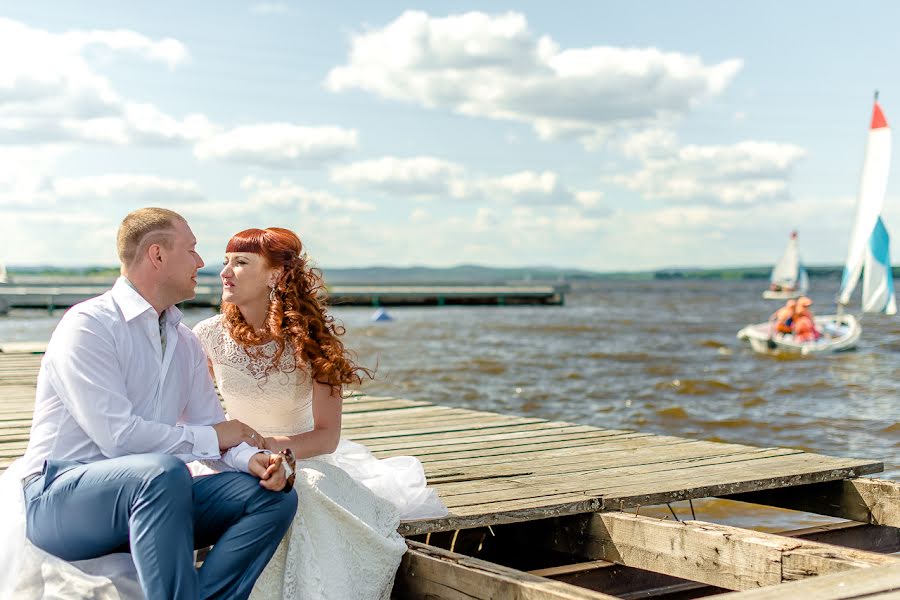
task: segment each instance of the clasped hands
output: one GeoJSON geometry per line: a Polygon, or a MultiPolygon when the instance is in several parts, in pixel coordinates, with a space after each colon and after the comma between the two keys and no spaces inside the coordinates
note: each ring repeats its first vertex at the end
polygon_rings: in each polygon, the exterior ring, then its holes
{"type": "MultiPolygon", "coordinates": [[[[272,491],[289,491],[293,483],[293,457],[288,450],[286,454],[281,454],[260,452],[252,456],[248,465],[251,474],[259,478],[261,486],[272,491]]],[[[229,420],[213,425],[218,437],[220,451],[224,451],[243,443],[262,449],[267,450],[266,439],[250,427],[237,420],[229,420]]]]}

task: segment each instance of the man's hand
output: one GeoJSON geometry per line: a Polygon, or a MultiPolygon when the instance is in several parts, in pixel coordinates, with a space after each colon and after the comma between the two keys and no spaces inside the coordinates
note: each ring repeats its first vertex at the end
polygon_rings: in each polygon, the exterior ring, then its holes
{"type": "Polygon", "coordinates": [[[251,457],[248,465],[251,473],[260,479],[260,484],[267,489],[273,491],[279,491],[283,490],[286,484],[285,470],[282,465],[284,458],[282,455],[278,454],[257,453],[251,457]]]}
{"type": "Polygon", "coordinates": [[[238,420],[231,420],[218,423],[212,426],[217,433],[220,451],[225,451],[244,442],[252,446],[260,448],[264,448],[264,438],[253,429],[238,420]]]}

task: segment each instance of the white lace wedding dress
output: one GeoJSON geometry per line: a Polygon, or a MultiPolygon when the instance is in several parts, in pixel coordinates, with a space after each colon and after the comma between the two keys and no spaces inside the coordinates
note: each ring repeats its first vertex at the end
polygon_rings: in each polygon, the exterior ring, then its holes
{"type": "MultiPolygon", "coordinates": [[[[335,453],[298,461],[295,487],[299,501],[294,522],[254,588],[251,600],[310,599],[353,600],[388,598],[399,562],[406,549],[405,541],[397,532],[399,520],[443,516],[447,510],[434,491],[427,487],[421,463],[415,457],[395,457],[379,461],[362,445],[342,439],[335,453]]],[[[313,428],[312,381],[306,369],[291,369],[293,355],[288,347],[282,357],[282,370],[263,376],[266,365],[274,355],[275,343],[260,347],[263,358],[252,358],[228,336],[220,315],[199,323],[194,329],[211,361],[216,380],[230,418],[238,419],[267,436],[303,433],[313,428]]]]}

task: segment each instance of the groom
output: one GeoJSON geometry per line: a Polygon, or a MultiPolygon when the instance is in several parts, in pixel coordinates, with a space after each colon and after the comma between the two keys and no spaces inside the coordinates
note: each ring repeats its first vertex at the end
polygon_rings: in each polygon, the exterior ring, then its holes
{"type": "Polygon", "coordinates": [[[166,209],[143,208],[126,215],[117,234],[122,275],[110,291],[73,307],[65,314],[53,334],[40,368],[30,441],[24,459],[28,476],[24,478],[28,538],[37,546],[65,560],[81,560],[130,549],[144,594],[149,599],[246,598],[289,526],[297,506],[296,493],[287,489],[282,457],[257,448],[257,433],[238,421],[227,421],[214,390],[201,344],[181,321],[182,314],[174,305],[195,295],[196,275],[204,263],[195,250],[196,240],[183,217],[166,209]],[[192,460],[217,461],[220,473],[192,479],[185,463],[192,460]],[[193,564],[193,549],[215,544],[198,573],[193,564]]]}

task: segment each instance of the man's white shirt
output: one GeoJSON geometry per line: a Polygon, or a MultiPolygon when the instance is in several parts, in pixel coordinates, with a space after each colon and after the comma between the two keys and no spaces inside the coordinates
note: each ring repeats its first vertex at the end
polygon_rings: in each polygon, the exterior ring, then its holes
{"type": "Polygon", "coordinates": [[[181,321],[182,312],[173,306],[163,312],[167,343],[162,354],[159,314],[122,276],[109,292],[72,307],[62,318],[50,340],[38,377],[34,416],[22,474],[40,472],[46,459],[88,462],[140,453],[162,453],[176,455],[185,462],[219,460],[228,467],[248,473],[249,458],[261,451],[244,443],[220,455],[216,431],[210,426],[226,419],[208,372],[207,359],[197,338],[181,321]]]}

